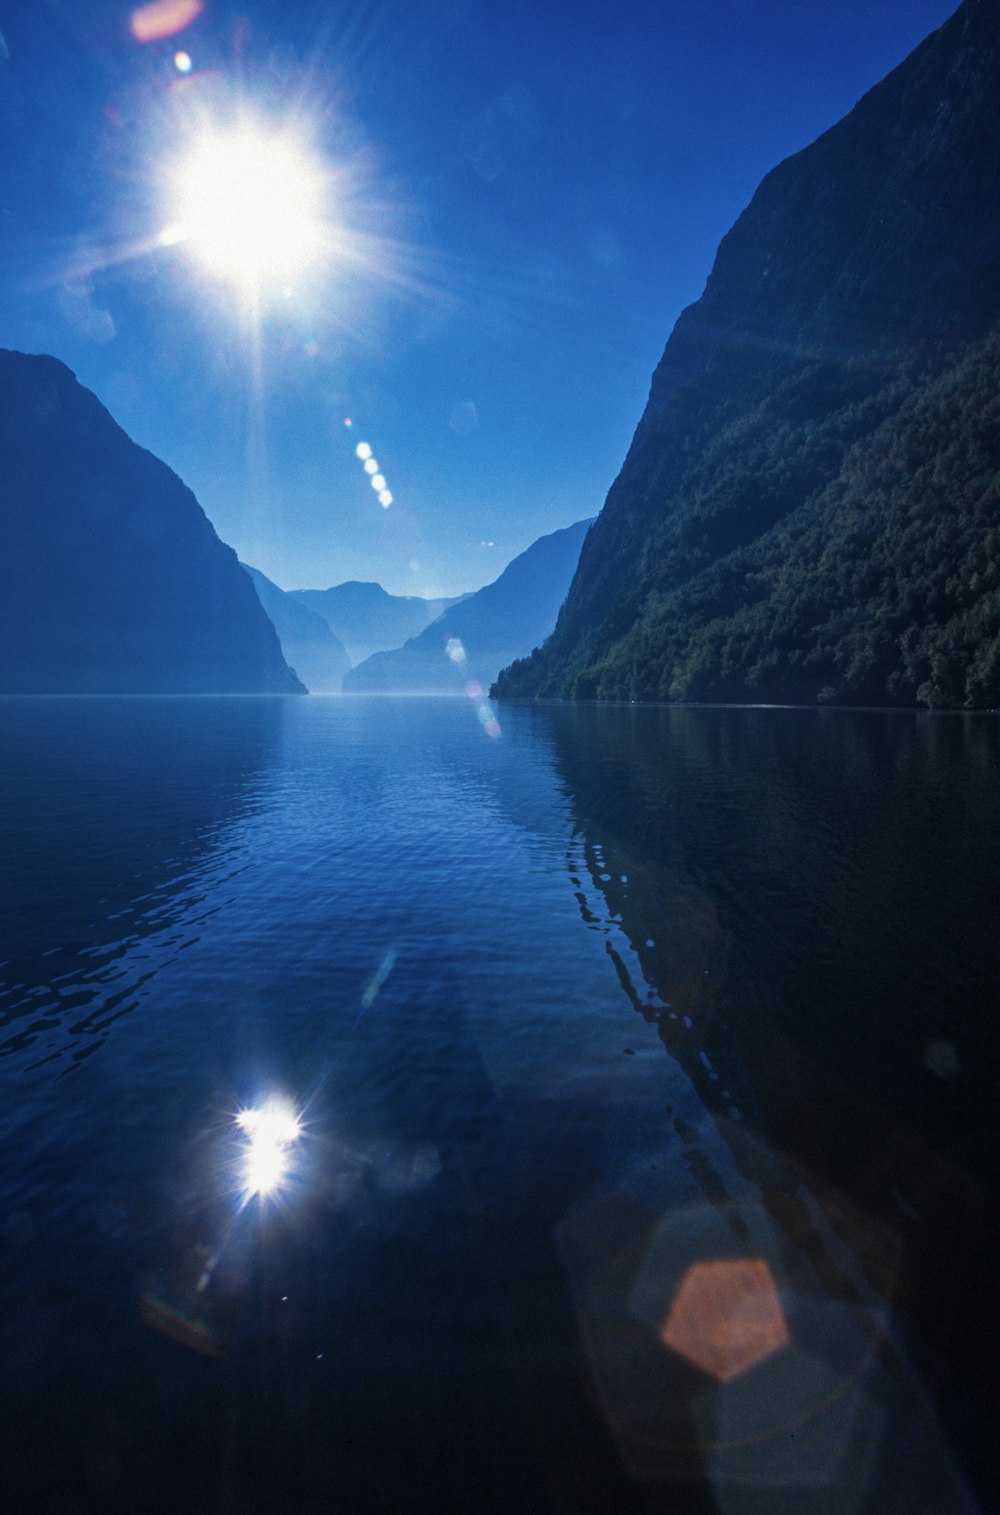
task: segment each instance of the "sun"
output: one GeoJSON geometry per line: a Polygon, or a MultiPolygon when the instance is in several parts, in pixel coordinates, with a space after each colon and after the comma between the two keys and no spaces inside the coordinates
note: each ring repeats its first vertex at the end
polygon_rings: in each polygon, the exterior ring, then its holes
{"type": "Polygon", "coordinates": [[[243,124],[233,129],[204,129],[169,174],[171,225],[162,240],[186,245],[212,275],[231,281],[245,293],[259,293],[267,284],[286,285],[319,257],[325,240],[325,177],[306,149],[292,137],[260,125],[243,124]]]}

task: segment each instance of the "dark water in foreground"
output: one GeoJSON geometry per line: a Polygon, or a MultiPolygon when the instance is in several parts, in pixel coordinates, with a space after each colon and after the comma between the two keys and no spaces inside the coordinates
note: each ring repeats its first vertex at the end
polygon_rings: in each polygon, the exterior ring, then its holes
{"type": "Polygon", "coordinates": [[[338,699],[3,701],[0,768],[4,902],[0,956],[0,1498],[5,1511],[605,1513],[982,1512],[989,1507],[993,1289],[991,1156],[997,1010],[1000,727],[994,719],[760,710],[501,708],[502,737],[491,740],[464,701],[338,699]],[[303,1112],[280,1192],[240,1203],[248,1141],[233,1116],[278,1092],[303,1112]]]}

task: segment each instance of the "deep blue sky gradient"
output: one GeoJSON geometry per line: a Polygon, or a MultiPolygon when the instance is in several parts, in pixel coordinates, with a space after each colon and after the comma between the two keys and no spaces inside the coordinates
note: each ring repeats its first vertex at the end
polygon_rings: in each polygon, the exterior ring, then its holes
{"type": "Polygon", "coordinates": [[[956,8],[952,0],[605,0],[572,4],[454,0],[337,4],[297,0],[206,0],[204,14],[177,38],[141,46],[130,37],[128,5],[112,0],[0,0],[0,346],[53,353],[70,365],[135,439],[165,459],[195,491],[222,538],[284,587],[321,587],[350,578],[374,578],[396,593],[454,594],[488,582],[538,535],[597,512],[624,457],[666,339],[680,309],[700,295],[718,243],[769,169],[830,126],[956,8]],[[274,120],[299,119],[335,175],[338,218],[382,248],[378,256],[307,279],[264,313],[257,366],[248,322],[234,293],[199,273],[182,247],[145,250],[165,220],[162,179],[178,151],[178,121],[195,100],[242,101],[274,120]],[[396,502],[383,512],[352,452],[359,438],[372,443],[396,502]],[[179,46],[191,53],[195,70],[183,80],[172,62],[179,46]]]}

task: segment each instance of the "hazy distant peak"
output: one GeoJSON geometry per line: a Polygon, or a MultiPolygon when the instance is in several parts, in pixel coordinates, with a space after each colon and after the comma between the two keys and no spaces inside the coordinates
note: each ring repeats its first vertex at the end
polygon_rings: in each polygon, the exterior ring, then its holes
{"type": "Polygon", "coordinates": [[[476,686],[488,687],[504,664],[531,651],[550,633],[576,567],[582,543],[592,522],[586,519],[539,538],[509,563],[496,580],[448,607],[440,617],[401,647],[377,653],[346,675],[343,688],[350,692],[460,692],[476,686]]]}
{"type": "Polygon", "coordinates": [[[328,693],[340,691],[344,675],[351,665],[347,650],[322,616],[292,594],[283,590],[260,571],[245,563],[240,563],[246,573],[250,575],[261,603],[276,630],[285,658],[311,693],[328,693]]]}
{"type": "Polygon", "coordinates": [[[348,581],[324,590],[297,590],[291,592],[293,597],[321,616],[344,645],[352,662],[357,664],[376,652],[401,646],[404,642],[421,631],[454,601],[448,600],[428,600],[415,596],[397,596],[389,593],[376,582],[348,581]]]}
{"type": "MultiPolygon", "coordinates": [[[[297,590],[289,592],[296,594],[321,594],[339,597],[345,603],[354,600],[360,603],[375,602],[381,603],[399,601],[414,604],[438,604],[442,602],[442,597],[409,595],[404,596],[392,594],[376,581],[366,581],[348,580],[323,590],[297,590]]],[[[453,599],[447,599],[445,603],[453,603],[453,599]]]]}

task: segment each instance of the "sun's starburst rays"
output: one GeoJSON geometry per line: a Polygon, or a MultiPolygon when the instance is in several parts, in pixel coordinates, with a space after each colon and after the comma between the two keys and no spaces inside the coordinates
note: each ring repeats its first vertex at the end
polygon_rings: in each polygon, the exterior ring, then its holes
{"type": "Polygon", "coordinates": [[[234,127],[200,129],[167,175],[171,240],[189,247],[210,274],[232,281],[246,294],[293,280],[320,257],[329,244],[326,177],[303,143],[292,134],[246,120],[234,127]]]}

